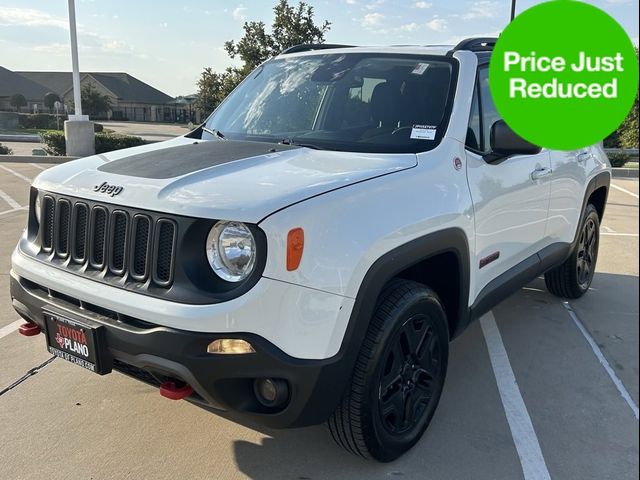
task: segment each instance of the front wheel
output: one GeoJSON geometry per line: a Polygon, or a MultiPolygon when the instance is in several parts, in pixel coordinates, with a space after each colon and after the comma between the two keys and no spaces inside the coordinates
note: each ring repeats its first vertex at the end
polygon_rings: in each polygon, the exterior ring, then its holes
{"type": "Polygon", "coordinates": [[[588,204],[580,230],[578,240],[569,257],[563,264],[545,274],[545,283],[548,291],[559,297],[572,299],[579,298],[587,292],[592,282],[595,271],[599,245],[599,231],[600,227],[599,216],[596,209],[592,204],[588,204]]]}
{"type": "Polygon", "coordinates": [[[438,297],[431,289],[415,282],[404,280],[394,280],[383,291],[360,351],[351,382],[339,406],[328,421],[329,428],[334,439],[340,446],[355,454],[385,462],[394,460],[415,445],[428,426],[439,401],[447,370],[449,338],[446,315],[438,297]]]}

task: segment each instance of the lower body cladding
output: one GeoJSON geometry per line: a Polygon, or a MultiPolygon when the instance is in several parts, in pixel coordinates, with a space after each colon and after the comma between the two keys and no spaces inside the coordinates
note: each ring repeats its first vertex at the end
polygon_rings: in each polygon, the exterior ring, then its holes
{"type": "MultiPolygon", "coordinates": [[[[72,329],[75,325],[82,334],[90,330],[90,345],[89,369],[103,374],[115,370],[161,388],[187,387],[186,399],[208,409],[228,411],[231,416],[238,415],[244,420],[275,428],[299,427],[321,423],[327,419],[338,403],[350,376],[349,362],[339,354],[324,360],[299,359],[288,355],[263,337],[255,334],[207,333],[187,331],[152,324],[83,302],[22,277],[12,270],[10,288],[14,308],[24,319],[37,325],[48,337],[49,350],[53,353],[74,361],[57,347],[52,330],[57,321],[68,322],[72,329]],[[243,339],[255,350],[251,353],[233,354],[207,353],[208,346],[217,339],[243,339]]],[[[70,338],[80,334],[76,332],[70,338]]]]}

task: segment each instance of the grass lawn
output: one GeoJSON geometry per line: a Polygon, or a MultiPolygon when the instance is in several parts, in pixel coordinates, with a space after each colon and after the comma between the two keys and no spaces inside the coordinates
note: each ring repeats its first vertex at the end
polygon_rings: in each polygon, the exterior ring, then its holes
{"type": "MultiPolygon", "coordinates": [[[[33,135],[43,133],[50,131],[57,131],[54,129],[24,129],[10,130],[0,129],[0,134],[13,135],[33,135]]],[[[106,133],[110,134],[114,133],[114,130],[105,127],[101,133],[106,133]]],[[[63,131],[61,128],[59,131],[63,131]]]]}
{"type": "Polygon", "coordinates": [[[0,129],[0,134],[15,135],[30,135],[37,134],[45,132],[52,130],[50,129],[24,129],[10,130],[0,129]]]}

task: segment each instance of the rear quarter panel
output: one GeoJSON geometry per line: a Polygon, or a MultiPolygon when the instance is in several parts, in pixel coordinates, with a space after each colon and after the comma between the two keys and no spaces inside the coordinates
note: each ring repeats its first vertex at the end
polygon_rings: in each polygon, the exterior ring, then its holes
{"type": "Polygon", "coordinates": [[[547,236],[551,242],[571,243],[574,239],[581,218],[583,202],[587,187],[591,179],[602,172],[611,170],[610,164],[601,144],[597,144],[577,151],[551,151],[551,164],[553,173],[547,230],[547,236]],[[582,152],[590,152],[590,157],[585,162],[578,162],[577,155],[582,152]]]}

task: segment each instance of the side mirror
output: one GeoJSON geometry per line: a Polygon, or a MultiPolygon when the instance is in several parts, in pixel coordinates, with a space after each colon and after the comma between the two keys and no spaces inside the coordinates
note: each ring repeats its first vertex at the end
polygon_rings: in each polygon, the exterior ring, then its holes
{"type": "Polygon", "coordinates": [[[491,126],[490,135],[490,140],[491,152],[483,156],[484,160],[490,163],[500,160],[513,155],[532,155],[540,152],[541,148],[528,142],[515,133],[503,120],[498,120],[491,126]]]}

